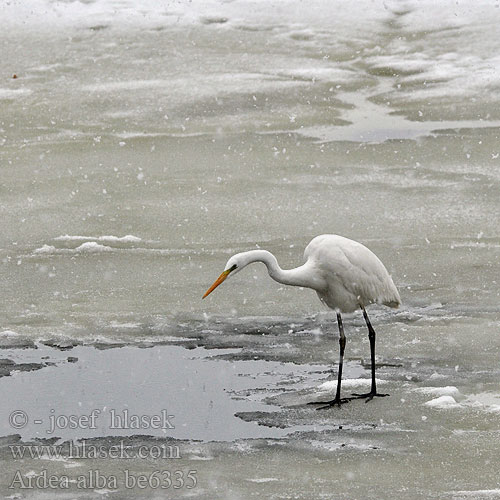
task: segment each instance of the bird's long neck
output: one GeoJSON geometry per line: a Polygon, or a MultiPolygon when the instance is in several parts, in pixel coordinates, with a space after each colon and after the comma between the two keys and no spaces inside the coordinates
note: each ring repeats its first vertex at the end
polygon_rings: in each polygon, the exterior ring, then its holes
{"type": "Polygon", "coordinates": [[[318,289],[322,286],[315,278],[311,270],[311,266],[307,263],[294,269],[286,270],[281,269],[276,258],[271,252],[264,250],[252,250],[254,251],[245,252],[246,259],[248,259],[245,265],[255,262],[261,262],[265,264],[271,278],[280,283],[288,285],[318,289]]]}

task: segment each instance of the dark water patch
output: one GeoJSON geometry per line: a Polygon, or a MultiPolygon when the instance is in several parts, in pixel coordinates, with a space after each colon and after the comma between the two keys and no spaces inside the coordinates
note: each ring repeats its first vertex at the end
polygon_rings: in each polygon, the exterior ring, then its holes
{"type": "Polygon", "coordinates": [[[385,66],[374,66],[368,69],[367,70],[368,74],[375,76],[382,77],[401,77],[415,75],[423,72],[423,69],[409,68],[394,68],[389,65],[385,66]]]}
{"type": "Polygon", "coordinates": [[[299,41],[311,41],[314,37],[312,33],[308,32],[297,32],[289,34],[289,37],[294,40],[299,41]]]}
{"type": "Polygon", "coordinates": [[[229,19],[225,17],[202,17],[200,20],[201,23],[206,25],[219,24],[223,24],[227,23],[229,19]]]}
{"type": "Polygon", "coordinates": [[[2,336],[0,339],[0,349],[38,349],[34,341],[25,337],[19,336],[2,336]]]}
{"type": "Polygon", "coordinates": [[[287,428],[287,424],[278,419],[282,418],[281,412],[279,415],[271,413],[265,412],[239,412],[235,413],[235,417],[237,417],[245,421],[250,422],[256,422],[260,425],[272,428],[279,428],[283,429],[287,428]]]}
{"type": "Polygon", "coordinates": [[[108,29],[111,26],[102,24],[103,25],[97,25],[91,26],[88,28],[89,30],[94,32],[101,31],[108,29]]]}
{"type": "Polygon", "coordinates": [[[51,339],[40,341],[43,345],[57,349],[61,351],[65,351],[70,350],[77,346],[82,345],[82,342],[66,338],[64,339],[51,339]]]}
{"type": "Polygon", "coordinates": [[[54,363],[49,362],[35,363],[18,363],[8,358],[2,358],[0,361],[0,377],[10,376],[12,372],[26,372],[38,370],[47,366],[54,366],[54,363]]]}
{"type": "Polygon", "coordinates": [[[120,342],[118,342],[110,343],[97,342],[92,344],[92,346],[99,350],[105,350],[124,347],[128,344],[120,342]]]}

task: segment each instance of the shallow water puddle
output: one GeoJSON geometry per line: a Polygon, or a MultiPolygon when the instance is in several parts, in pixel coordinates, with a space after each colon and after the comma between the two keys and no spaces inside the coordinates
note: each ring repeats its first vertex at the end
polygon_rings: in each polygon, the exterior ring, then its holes
{"type": "MultiPolygon", "coordinates": [[[[283,429],[259,425],[234,416],[239,412],[273,411],[279,408],[262,402],[273,387],[280,392],[286,391],[286,382],[292,379],[304,379],[307,386],[315,387],[325,367],[257,360],[242,361],[212,358],[213,352],[200,348],[190,350],[177,346],[156,346],[151,349],[126,347],[103,350],[79,346],[72,350],[69,363],[66,356],[47,347],[42,346],[28,354],[31,362],[48,357],[48,361],[55,364],[32,372],[16,372],[0,379],[0,390],[9,403],[0,409],[0,435],[19,433],[23,439],[60,437],[66,439],[139,434],[195,440],[232,440],[241,438],[280,437],[304,427],[283,429]]],[[[227,356],[238,350],[230,349],[218,349],[217,355],[227,356]]]]}

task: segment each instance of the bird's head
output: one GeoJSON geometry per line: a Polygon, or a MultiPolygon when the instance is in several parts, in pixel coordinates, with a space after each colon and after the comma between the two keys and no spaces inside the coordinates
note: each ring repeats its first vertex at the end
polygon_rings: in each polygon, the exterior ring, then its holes
{"type": "Polygon", "coordinates": [[[203,297],[204,298],[206,297],[229,277],[233,276],[249,263],[247,256],[248,252],[244,252],[233,256],[229,259],[222,273],[212,285],[206,292],[203,297]]]}

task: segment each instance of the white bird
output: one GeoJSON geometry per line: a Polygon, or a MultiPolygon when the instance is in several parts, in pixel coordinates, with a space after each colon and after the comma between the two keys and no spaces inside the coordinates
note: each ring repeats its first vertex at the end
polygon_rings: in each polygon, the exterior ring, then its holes
{"type": "Polygon", "coordinates": [[[340,356],[337,388],[335,398],[330,401],[310,404],[325,404],[320,408],[326,408],[344,403],[352,399],[365,398],[367,402],[377,396],[388,396],[377,392],[375,377],[375,332],[368,317],[365,307],[373,303],[377,303],[396,308],[400,305],[401,301],[397,288],[385,267],[376,255],[361,243],[341,236],[325,234],[315,237],[307,246],[304,253],[305,262],[302,266],[289,270],[282,270],[273,254],[265,250],[254,250],[236,254],[229,259],[222,273],[205,294],[204,298],[229,277],[234,275],[252,262],[261,262],[265,264],[272,279],[283,284],[310,288],[315,290],[320,300],[327,306],[336,311],[339,331],[340,356]],[[349,398],[340,398],[343,361],[346,341],[341,314],[355,311],[361,308],[369,333],[371,360],[371,391],[365,394],[356,394],[349,398]]]}

